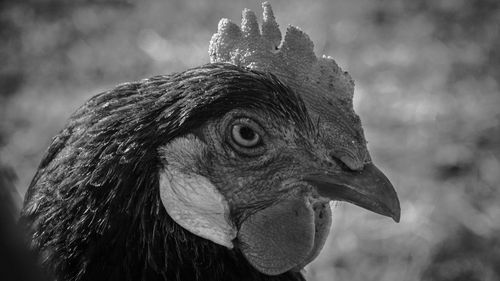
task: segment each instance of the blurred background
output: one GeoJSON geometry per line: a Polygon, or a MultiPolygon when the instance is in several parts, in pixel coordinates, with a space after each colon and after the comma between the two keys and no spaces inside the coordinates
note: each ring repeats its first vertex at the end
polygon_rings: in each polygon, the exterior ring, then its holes
{"type": "MultiPolygon", "coordinates": [[[[318,259],[307,267],[306,275],[310,281],[431,280],[496,281],[500,280],[500,27],[500,0],[404,0],[294,1],[274,0],[270,2],[283,32],[288,24],[299,26],[315,42],[315,52],[332,56],[355,79],[355,109],[362,119],[372,158],[392,181],[398,191],[402,206],[402,218],[399,224],[352,205],[335,203],[333,228],[326,245],[318,259]]],[[[194,67],[208,62],[208,44],[220,18],[227,17],[239,24],[242,8],[249,8],[261,15],[260,1],[187,1],[59,0],[30,0],[26,1],[2,1],[0,5],[0,165],[4,167],[3,177],[15,181],[18,192],[23,195],[51,139],[64,125],[69,115],[88,98],[117,84],[194,67]]]]}

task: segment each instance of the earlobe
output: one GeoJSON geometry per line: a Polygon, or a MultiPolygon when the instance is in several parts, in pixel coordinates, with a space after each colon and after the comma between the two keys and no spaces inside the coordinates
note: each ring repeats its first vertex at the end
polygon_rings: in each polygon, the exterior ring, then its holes
{"type": "Polygon", "coordinates": [[[230,218],[229,204],[225,198],[213,184],[210,180],[199,173],[198,168],[207,148],[205,143],[192,134],[174,139],[165,146],[160,148],[158,152],[163,161],[164,165],[159,174],[159,190],[162,203],[170,217],[183,228],[196,235],[228,248],[233,248],[233,241],[237,232],[230,218]]]}
{"type": "Polygon", "coordinates": [[[233,244],[232,240],[236,237],[237,233],[236,229],[229,218],[229,206],[226,199],[222,195],[208,179],[198,174],[181,172],[177,167],[171,166],[166,166],[160,173],[160,192],[161,200],[167,212],[173,220],[183,228],[196,235],[231,249],[233,248],[233,244]]]}

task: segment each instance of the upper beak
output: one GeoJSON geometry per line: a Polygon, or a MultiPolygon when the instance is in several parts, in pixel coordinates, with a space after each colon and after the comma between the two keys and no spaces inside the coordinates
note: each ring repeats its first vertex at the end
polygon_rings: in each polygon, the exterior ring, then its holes
{"type": "Polygon", "coordinates": [[[332,200],[340,200],[349,202],[379,214],[391,217],[398,223],[400,219],[400,204],[395,189],[385,175],[374,165],[370,163],[364,166],[363,170],[359,171],[350,171],[334,172],[316,173],[308,176],[304,179],[316,187],[320,195],[330,198],[332,200]]]}

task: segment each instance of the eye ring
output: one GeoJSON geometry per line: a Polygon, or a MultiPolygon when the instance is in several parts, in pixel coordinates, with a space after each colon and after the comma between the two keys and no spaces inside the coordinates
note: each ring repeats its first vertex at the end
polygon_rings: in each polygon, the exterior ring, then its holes
{"type": "Polygon", "coordinates": [[[234,124],[231,129],[231,136],[233,141],[238,145],[247,148],[251,148],[256,146],[260,144],[262,140],[262,139],[261,135],[257,132],[250,126],[246,124],[234,124]]]}

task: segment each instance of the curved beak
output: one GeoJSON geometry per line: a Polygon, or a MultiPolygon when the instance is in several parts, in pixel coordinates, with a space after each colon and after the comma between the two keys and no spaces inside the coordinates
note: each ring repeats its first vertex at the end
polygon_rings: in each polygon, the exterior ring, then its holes
{"type": "Polygon", "coordinates": [[[345,201],[359,206],[379,214],[393,218],[394,222],[399,222],[400,218],[400,204],[395,189],[385,175],[374,165],[370,163],[364,166],[363,170],[359,171],[350,171],[315,173],[306,177],[305,180],[317,188],[319,194],[332,200],[345,201]]]}

